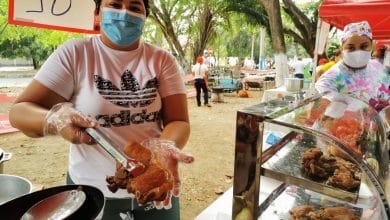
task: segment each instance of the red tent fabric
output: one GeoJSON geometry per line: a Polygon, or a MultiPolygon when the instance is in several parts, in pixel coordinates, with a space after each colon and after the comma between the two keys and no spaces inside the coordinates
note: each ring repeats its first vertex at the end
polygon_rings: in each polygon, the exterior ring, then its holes
{"type": "Polygon", "coordinates": [[[383,46],[389,46],[390,44],[390,38],[386,40],[379,40],[376,42],[376,46],[377,48],[383,46]]]}
{"type": "Polygon", "coordinates": [[[390,39],[390,0],[324,0],[319,9],[319,15],[322,20],[342,30],[346,24],[359,21],[366,20],[368,21],[372,29],[373,33],[373,38],[377,40],[382,39],[390,39]]]}

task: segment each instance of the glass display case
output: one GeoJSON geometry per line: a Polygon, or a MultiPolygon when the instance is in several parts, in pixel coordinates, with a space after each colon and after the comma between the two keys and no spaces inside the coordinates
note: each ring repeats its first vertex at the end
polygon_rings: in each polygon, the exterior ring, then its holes
{"type": "Polygon", "coordinates": [[[286,99],[278,99],[246,108],[237,112],[235,153],[234,174],[232,219],[241,219],[244,214],[246,219],[329,219],[336,219],[337,215],[351,217],[346,219],[389,219],[390,211],[385,192],[386,181],[389,171],[389,142],[386,135],[387,125],[382,118],[369,104],[350,96],[328,93],[323,93],[304,99],[298,96],[286,99]],[[263,177],[271,178],[280,181],[280,185],[274,187],[273,192],[265,198],[259,198],[261,181],[263,177]]]}

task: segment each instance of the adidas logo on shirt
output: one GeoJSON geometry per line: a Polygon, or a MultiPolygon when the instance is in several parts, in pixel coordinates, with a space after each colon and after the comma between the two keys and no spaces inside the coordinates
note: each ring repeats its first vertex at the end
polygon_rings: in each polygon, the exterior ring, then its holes
{"type": "MultiPolygon", "coordinates": [[[[116,105],[127,108],[144,108],[150,105],[155,101],[159,84],[156,77],[148,81],[142,89],[139,84],[130,71],[126,70],[121,78],[120,88],[117,88],[112,82],[97,75],[94,75],[95,86],[96,86],[100,95],[105,99],[116,105]]],[[[100,126],[105,127],[109,127],[113,126],[117,127],[126,126],[132,124],[140,124],[148,122],[155,122],[160,120],[160,111],[148,112],[145,108],[141,112],[133,113],[129,110],[123,110],[118,113],[110,115],[96,115],[96,120],[100,121],[100,126]]]]}
{"type": "Polygon", "coordinates": [[[159,85],[158,81],[156,77],[148,81],[144,87],[145,88],[141,88],[138,82],[133,76],[130,71],[126,70],[121,79],[121,88],[117,88],[111,81],[104,79],[97,75],[94,76],[95,84],[96,85],[100,95],[105,99],[116,105],[123,107],[144,107],[150,105],[154,100],[157,96],[157,90],[159,85]]]}

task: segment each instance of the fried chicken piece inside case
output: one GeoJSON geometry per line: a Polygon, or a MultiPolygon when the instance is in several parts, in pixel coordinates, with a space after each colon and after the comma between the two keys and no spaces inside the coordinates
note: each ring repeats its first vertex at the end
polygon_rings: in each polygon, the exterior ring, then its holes
{"type": "Polygon", "coordinates": [[[290,214],[293,220],[299,220],[304,219],[307,215],[309,213],[315,211],[315,207],[310,205],[303,205],[294,208],[290,210],[290,214]]]}
{"type": "Polygon", "coordinates": [[[345,167],[341,166],[339,168],[335,170],[334,174],[327,180],[327,184],[328,184],[341,189],[346,190],[356,189],[359,186],[360,182],[360,176],[358,177],[354,176],[354,172],[352,172],[345,167]]]}
{"type": "Polygon", "coordinates": [[[312,148],[308,150],[302,155],[301,164],[303,173],[310,177],[315,178],[324,179],[326,178],[334,172],[336,160],[332,157],[328,157],[323,155],[323,153],[320,148],[312,148]]]}
{"type": "Polygon", "coordinates": [[[320,148],[316,147],[305,151],[301,158],[302,172],[309,177],[315,180],[327,180],[327,184],[341,189],[349,191],[354,190],[359,187],[361,178],[361,173],[358,166],[348,161],[338,157],[332,156],[325,156],[320,148]]]}
{"type": "Polygon", "coordinates": [[[322,207],[318,209],[311,205],[303,205],[294,208],[290,210],[290,214],[293,220],[359,220],[360,218],[355,215],[355,214],[351,212],[351,210],[345,207],[322,207]]]}
{"type": "Polygon", "coordinates": [[[128,192],[135,195],[138,203],[142,205],[152,201],[163,201],[167,197],[169,192],[173,187],[173,177],[169,170],[165,169],[158,160],[154,160],[152,151],[138,143],[132,143],[124,146],[124,153],[128,156],[136,160],[145,166],[145,171],[137,176],[133,176],[124,168],[122,164],[117,163],[116,170],[114,176],[108,176],[106,180],[109,190],[115,193],[119,189],[127,189],[128,192]]]}

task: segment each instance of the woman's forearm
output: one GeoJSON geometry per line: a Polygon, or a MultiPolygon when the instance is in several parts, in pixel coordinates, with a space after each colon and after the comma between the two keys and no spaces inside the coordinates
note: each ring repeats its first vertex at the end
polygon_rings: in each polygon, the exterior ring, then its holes
{"type": "Polygon", "coordinates": [[[20,130],[26,135],[30,137],[43,137],[43,132],[45,117],[48,110],[34,103],[28,102],[19,102],[21,103],[14,104],[10,110],[9,117],[10,122],[12,126],[20,130]]]}
{"type": "Polygon", "coordinates": [[[190,132],[190,127],[188,122],[184,121],[174,121],[169,123],[165,126],[161,135],[160,138],[161,139],[171,140],[175,142],[177,147],[181,149],[184,147],[188,140],[190,132]]]}

